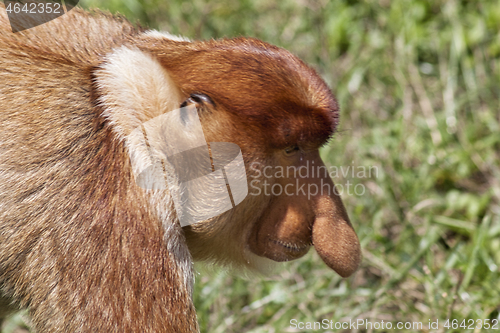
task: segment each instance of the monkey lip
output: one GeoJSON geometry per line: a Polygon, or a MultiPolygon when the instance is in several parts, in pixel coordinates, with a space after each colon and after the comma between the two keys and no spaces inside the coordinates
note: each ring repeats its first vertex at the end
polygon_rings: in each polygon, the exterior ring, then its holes
{"type": "Polygon", "coordinates": [[[305,255],[308,251],[312,244],[308,243],[309,244],[301,244],[290,242],[288,242],[276,239],[270,239],[270,244],[274,244],[270,247],[273,248],[272,255],[267,254],[266,256],[271,259],[277,261],[285,261],[297,259],[305,255]]]}

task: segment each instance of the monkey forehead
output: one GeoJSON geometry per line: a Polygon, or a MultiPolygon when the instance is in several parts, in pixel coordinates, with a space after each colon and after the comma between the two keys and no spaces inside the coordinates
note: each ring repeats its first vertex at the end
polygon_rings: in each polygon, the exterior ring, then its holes
{"type": "Polygon", "coordinates": [[[334,132],[338,123],[338,104],[328,86],[317,73],[289,51],[253,38],[238,38],[232,39],[215,40],[185,44],[187,54],[180,60],[173,55],[163,53],[159,58],[185,93],[201,92],[210,96],[217,105],[236,115],[249,124],[255,124],[256,128],[265,129],[270,141],[277,146],[282,146],[300,141],[319,141],[322,145],[334,132]]]}
{"type": "Polygon", "coordinates": [[[240,38],[226,41],[214,45],[226,53],[224,57],[229,65],[230,71],[240,86],[239,90],[227,89],[220,95],[222,103],[231,111],[237,113],[239,117],[245,117],[250,123],[255,123],[257,128],[265,129],[267,142],[276,147],[285,147],[289,145],[298,143],[318,146],[327,141],[334,132],[338,124],[339,111],[337,102],[328,86],[314,70],[288,51],[253,38],[240,38]],[[247,94],[247,99],[242,94],[247,94]]]}

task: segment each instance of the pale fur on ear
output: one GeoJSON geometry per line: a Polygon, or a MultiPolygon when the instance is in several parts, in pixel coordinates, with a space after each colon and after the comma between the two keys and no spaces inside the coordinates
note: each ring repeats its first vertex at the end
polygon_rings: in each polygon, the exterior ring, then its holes
{"type": "Polygon", "coordinates": [[[99,102],[104,108],[103,116],[109,120],[115,132],[121,140],[125,140],[133,131],[145,122],[172,110],[178,109],[182,101],[181,91],[173,81],[165,68],[155,59],[150,55],[137,49],[122,46],[107,56],[105,61],[95,73],[97,87],[100,93],[99,102]]]}

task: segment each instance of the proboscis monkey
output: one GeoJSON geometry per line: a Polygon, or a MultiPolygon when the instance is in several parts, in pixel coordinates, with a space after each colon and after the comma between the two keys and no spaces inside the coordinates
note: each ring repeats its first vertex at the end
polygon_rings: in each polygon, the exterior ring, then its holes
{"type": "MultiPolygon", "coordinates": [[[[29,308],[35,331],[43,332],[197,332],[198,326],[191,296],[193,279],[192,260],[199,260],[258,270],[269,261],[285,261],[302,257],[312,245],[325,263],[343,277],[353,274],[361,259],[359,243],[340,198],[335,191],[317,151],[335,132],[338,121],[338,105],[330,90],[316,72],[287,51],[252,38],[193,41],[135,27],[124,19],[99,12],[86,12],[77,8],[46,24],[17,33],[11,31],[4,8],[0,3],[0,304],[3,310],[29,308]],[[134,158],[143,147],[131,138],[149,122],[182,107],[194,107],[207,143],[232,143],[240,148],[250,192],[243,201],[219,215],[181,227],[171,192],[180,190],[175,178],[170,178],[170,188],[146,189],[138,184],[134,158]],[[303,168],[316,169],[304,177],[303,168]],[[312,184],[321,190],[311,192],[312,184]]],[[[196,210],[202,211],[212,198],[201,198],[196,210]]],[[[159,145],[163,134],[160,130],[148,145],[159,145]]],[[[210,162],[215,171],[217,158],[211,151],[210,162]]],[[[164,171],[172,166],[163,161],[164,171]]]]}

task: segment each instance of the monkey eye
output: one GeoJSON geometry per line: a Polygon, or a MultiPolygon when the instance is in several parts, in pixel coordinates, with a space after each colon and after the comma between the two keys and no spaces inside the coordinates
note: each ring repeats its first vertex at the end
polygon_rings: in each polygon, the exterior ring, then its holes
{"type": "Polygon", "coordinates": [[[297,145],[293,145],[284,149],[283,151],[286,157],[287,156],[291,156],[298,152],[299,151],[299,147],[297,145]]]}
{"type": "Polygon", "coordinates": [[[190,95],[188,99],[187,99],[181,104],[181,108],[185,107],[190,104],[198,104],[196,105],[211,104],[213,107],[215,104],[211,98],[207,95],[202,93],[194,93],[190,95]]]}

